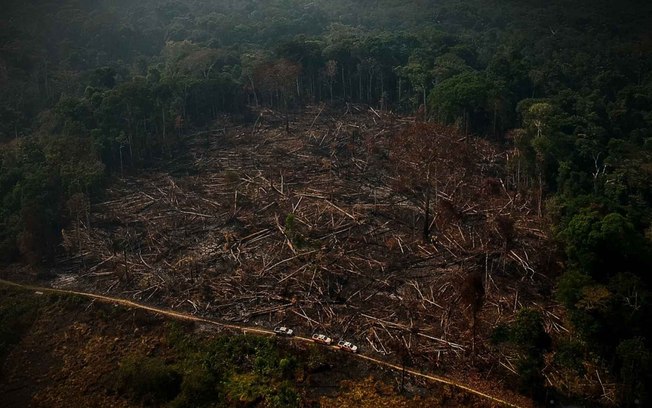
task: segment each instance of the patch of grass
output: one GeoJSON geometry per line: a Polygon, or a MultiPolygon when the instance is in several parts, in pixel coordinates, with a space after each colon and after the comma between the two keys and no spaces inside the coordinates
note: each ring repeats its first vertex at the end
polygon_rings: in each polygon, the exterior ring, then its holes
{"type": "Polygon", "coordinates": [[[162,359],[154,357],[136,356],[129,356],[121,361],[118,372],[117,381],[117,390],[127,395],[132,399],[139,401],[146,405],[156,405],[173,400],[179,393],[181,389],[182,377],[177,371],[174,366],[166,364],[162,359]]]}
{"type": "Polygon", "coordinates": [[[189,328],[177,323],[167,325],[166,339],[176,354],[177,363],[175,367],[181,378],[179,393],[167,407],[177,408],[213,406],[249,406],[259,404],[269,407],[293,407],[298,406],[300,399],[295,386],[296,376],[303,368],[294,356],[283,353],[274,339],[251,336],[235,336],[221,335],[208,341],[200,341],[188,334],[189,328]]]}
{"type": "Polygon", "coordinates": [[[82,308],[84,308],[92,301],[87,298],[83,296],[75,295],[71,294],[53,293],[47,293],[42,297],[47,300],[48,304],[57,308],[63,311],[78,311],[82,308]]]}
{"type": "MultiPolygon", "coordinates": [[[[209,340],[203,340],[192,335],[194,325],[180,322],[165,323],[165,337],[168,350],[165,354],[174,358],[166,360],[162,357],[131,354],[121,360],[112,380],[114,390],[138,405],[177,408],[261,405],[267,407],[298,407],[301,400],[295,384],[312,365],[321,365],[325,358],[316,350],[310,355],[309,362],[305,362],[279,347],[276,339],[253,336],[219,335],[209,340]]],[[[89,300],[80,296],[56,294],[35,295],[29,292],[8,288],[0,288],[0,362],[33,324],[42,307],[48,307],[58,314],[76,311],[88,304],[89,300]]],[[[123,308],[114,308],[110,305],[99,305],[93,318],[105,320],[113,316],[118,318],[123,308]]]]}
{"type": "Polygon", "coordinates": [[[322,347],[310,347],[308,353],[306,360],[305,365],[306,370],[310,372],[317,372],[326,370],[330,368],[329,361],[329,357],[322,347]]]}
{"type": "Polygon", "coordinates": [[[222,389],[220,376],[213,373],[208,369],[200,364],[186,364],[186,368],[182,373],[183,378],[180,389],[179,395],[169,405],[170,408],[184,408],[197,407],[209,405],[215,401],[219,401],[224,399],[222,389]]]}
{"type": "Polygon", "coordinates": [[[187,333],[191,331],[195,324],[190,322],[171,321],[165,322],[165,337],[167,344],[181,355],[189,354],[197,350],[198,346],[193,337],[187,335],[187,333]]]}
{"type": "Polygon", "coordinates": [[[300,397],[296,390],[295,385],[291,382],[287,381],[280,384],[280,385],[268,399],[268,403],[271,407],[280,408],[296,407],[300,406],[300,397]]]}
{"type": "Polygon", "coordinates": [[[225,394],[228,400],[231,405],[247,406],[251,406],[262,401],[269,392],[267,385],[262,382],[260,378],[253,373],[245,373],[243,374],[233,374],[228,380],[225,385],[225,394]]]}

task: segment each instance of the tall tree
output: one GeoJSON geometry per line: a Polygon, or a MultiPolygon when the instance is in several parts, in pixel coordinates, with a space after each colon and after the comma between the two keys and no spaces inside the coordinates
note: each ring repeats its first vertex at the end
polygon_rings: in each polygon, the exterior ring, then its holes
{"type": "Polygon", "coordinates": [[[429,241],[433,218],[432,213],[433,200],[436,206],[438,183],[438,171],[442,170],[442,159],[450,152],[449,147],[452,141],[460,138],[455,129],[443,125],[431,123],[418,123],[411,126],[396,136],[392,143],[390,155],[397,177],[397,182],[403,191],[418,201],[421,207],[423,220],[422,235],[424,241],[429,241]]]}

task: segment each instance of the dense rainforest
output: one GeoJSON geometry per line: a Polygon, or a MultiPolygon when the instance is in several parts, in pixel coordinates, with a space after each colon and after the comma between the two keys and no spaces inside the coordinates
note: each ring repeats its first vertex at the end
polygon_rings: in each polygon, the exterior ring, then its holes
{"type": "MultiPolygon", "coordinates": [[[[416,0],[268,0],[84,1],[4,0],[0,20],[0,261],[27,263],[41,269],[54,260],[63,226],[82,215],[111,179],[174,157],[184,135],[209,126],[225,114],[246,122],[257,120],[251,109],[262,106],[287,113],[318,102],[340,107],[363,103],[381,111],[390,111],[456,127],[461,133],[486,138],[510,152],[508,188],[538,197],[540,217],[545,218],[559,251],[558,270],[548,272],[556,282],[555,296],[566,308],[573,332],[564,342],[555,342],[555,359],[582,377],[582,360],[599,359],[619,379],[618,405],[649,405],[652,359],[649,335],[652,258],[652,35],[652,4],[646,1],[416,0]]],[[[539,356],[550,345],[532,339],[518,372],[537,383],[543,362],[539,356]]],[[[525,316],[508,338],[529,337],[538,316],[525,316]]]]}

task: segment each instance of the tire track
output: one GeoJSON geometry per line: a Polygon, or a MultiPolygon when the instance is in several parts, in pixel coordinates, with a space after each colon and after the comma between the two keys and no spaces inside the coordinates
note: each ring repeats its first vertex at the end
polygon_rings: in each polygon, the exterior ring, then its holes
{"type": "MultiPolygon", "coordinates": [[[[103,302],[120,305],[129,308],[142,310],[179,320],[202,323],[238,331],[244,334],[252,334],[266,336],[275,336],[274,331],[248,326],[231,324],[178,312],[167,309],[150,306],[125,299],[85,292],[27,285],[0,279],[0,284],[24,290],[46,293],[78,296],[103,302]]],[[[523,407],[472,388],[452,379],[429,374],[406,368],[404,373],[433,382],[452,386],[506,407],[519,408],[523,407]]],[[[392,370],[400,372],[404,369],[397,365],[365,355],[357,353],[351,356],[392,370]]],[[[314,344],[312,339],[299,336],[294,336],[286,339],[291,341],[314,344]]],[[[333,350],[337,350],[336,346],[321,346],[333,350]]]]}

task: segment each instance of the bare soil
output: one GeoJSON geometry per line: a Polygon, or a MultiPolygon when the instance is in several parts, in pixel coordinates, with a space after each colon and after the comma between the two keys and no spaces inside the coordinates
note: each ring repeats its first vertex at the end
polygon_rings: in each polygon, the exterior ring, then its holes
{"type": "Polygon", "coordinates": [[[121,178],[112,185],[104,201],[92,204],[88,214],[78,214],[79,221],[64,231],[64,248],[52,284],[58,287],[82,289],[121,296],[228,321],[266,326],[287,325],[304,334],[318,332],[355,342],[365,352],[396,361],[407,358],[413,367],[501,387],[511,363],[487,344],[490,331],[497,323],[508,322],[521,307],[535,307],[543,312],[549,332],[563,330],[556,306],[549,300],[550,276],[556,267],[543,220],[537,216],[535,197],[515,190],[511,185],[510,152],[485,140],[462,137],[438,141],[439,167],[431,239],[422,239],[423,202],[400,182],[401,173],[390,161],[391,144],[401,143],[400,133],[414,122],[414,118],[404,118],[351,105],[346,112],[314,107],[290,116],[290,133],[286,133],[283,115],[263,110],[254,125],[237,124],[226,118],[209,131],[187,137],[183,148],[161,166],[121,178]],[[464,283],[471,274],[481,275],[483,294],[474,329],[470,304],[463,293],[464,283]]]}
{"type": "MultiPolygon", "coordinates": [[[[22,332],[20,342],[14,346],[4,360],[0,360],[0,394],[4,408],[45,407],[141,407],[145,402],[132,400],[119,392],[116,387],[119,366],[126,357],[136,355],[155,356],[166,361],[176,361],[178,352],[170,342],[170,321],[145,312],[68,296],[31,294],[26,292],[0,288],[0,293],[16,302],[33,302],[36,317],[27,329],[22,332]]],[[[343,353],[325,352],[322,365],[297,378],[297,387],[301,393],[302,406],[355,406],[356,400],[369,406],[389,406],[492,407],[491,403],[446,386],[433,386],[406,376],[404,383],[399,373],[379,369],[373,365],[350,359],[343,353]],[[402,382],[404,391],[398,391],[402,382]]],[[[236,335],[231,333],[222,333],[213,326],[183,324],[181,330],[197,339],[209,340],[217,335],[236,335]]],[[[277,346],[288,350],[300,360],[309,358],[322,350],[319,346],[294,345],[280,341],[277,346]]],[[[6,301],[0,308],[6,307],[6,301]]]]}

